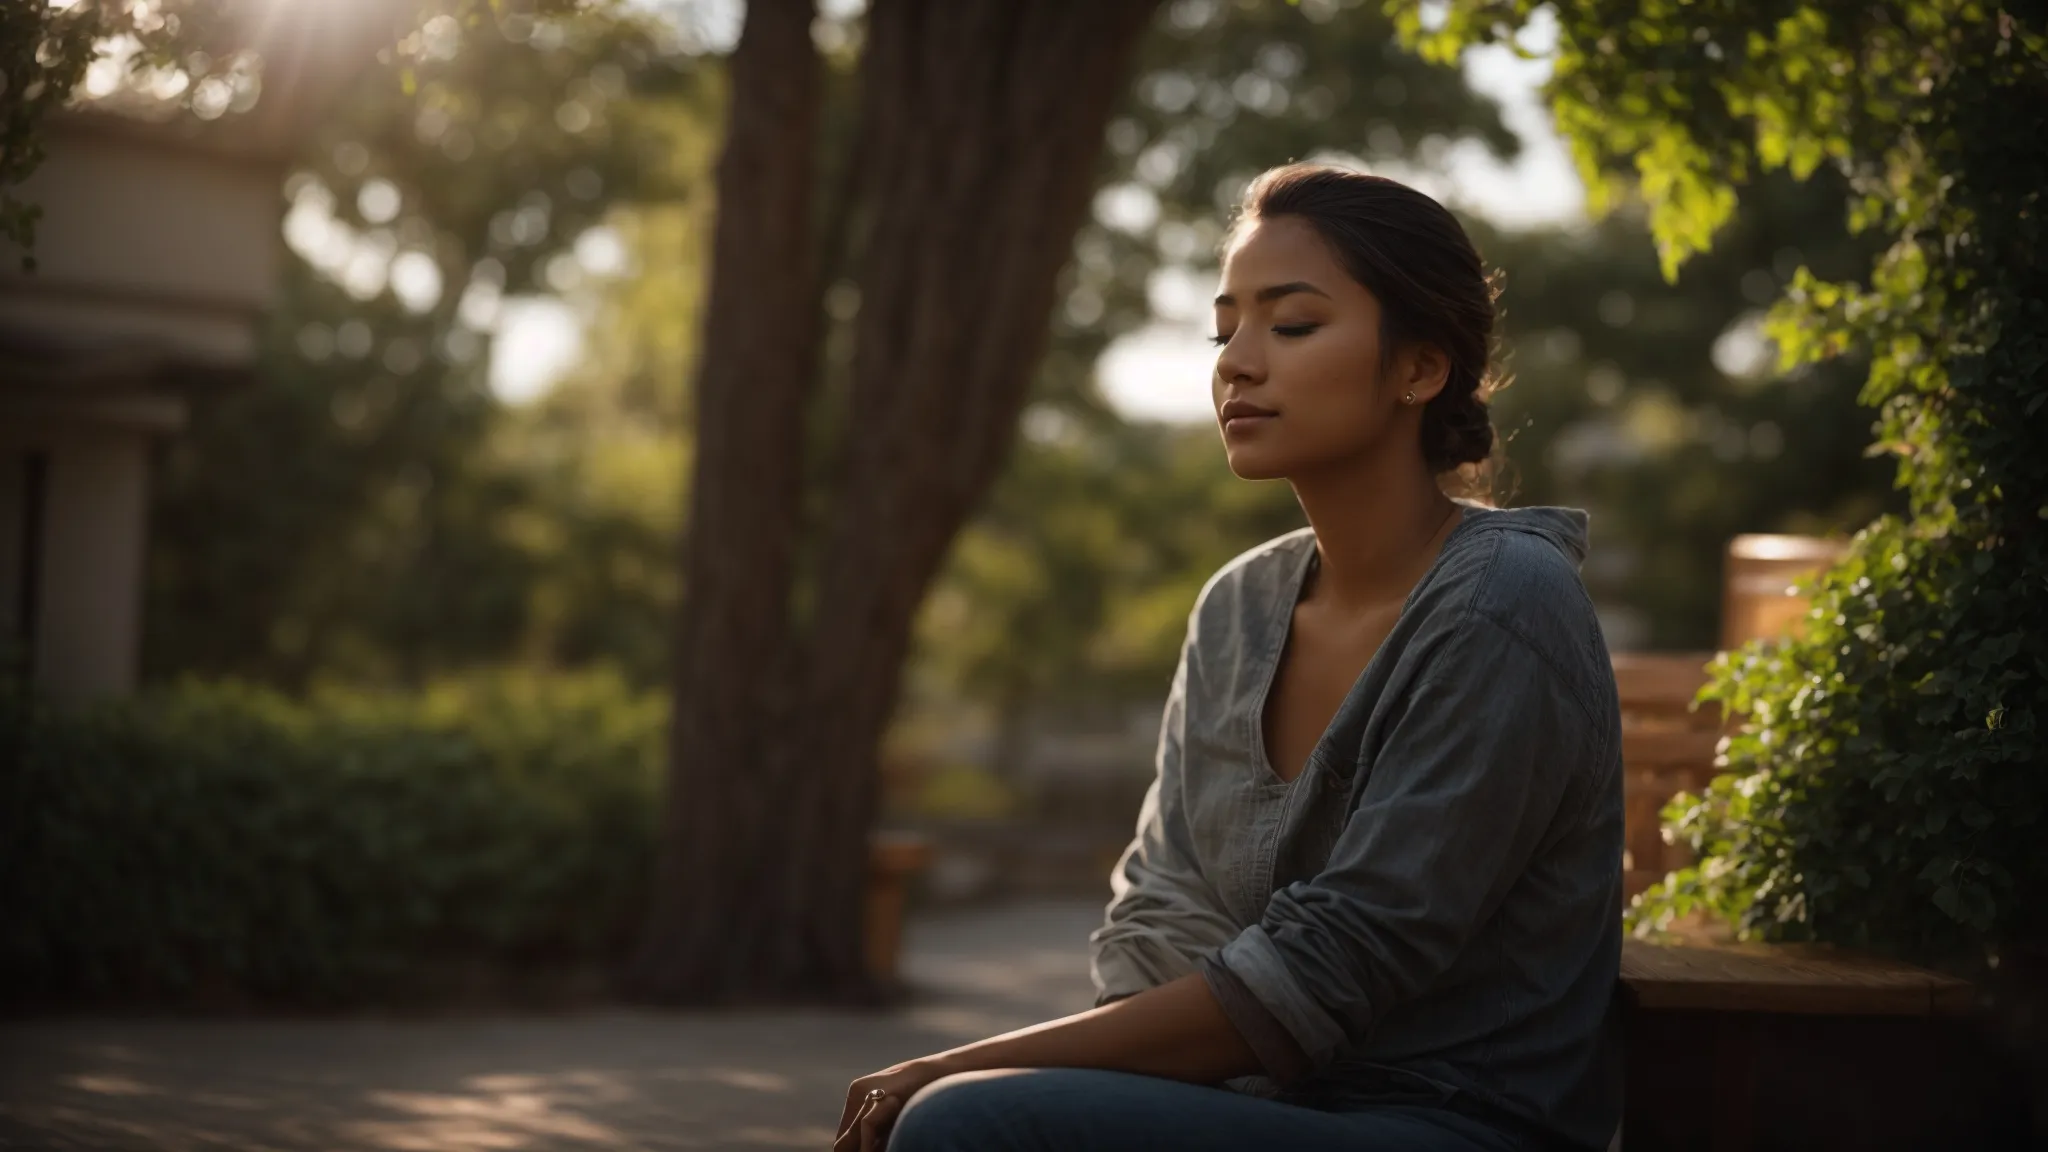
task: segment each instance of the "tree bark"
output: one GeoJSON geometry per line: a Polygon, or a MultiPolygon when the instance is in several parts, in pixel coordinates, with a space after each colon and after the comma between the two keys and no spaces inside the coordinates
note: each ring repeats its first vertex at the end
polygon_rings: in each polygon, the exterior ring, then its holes
{"type": "Polygon", "coordinates": [[[783,710],[773,673],[790,641],[790,594],[800,529],[805,411],[816,374],[820,322],[812,202],[822,69],[812,43],[813,0],[751,0],[729,68],[731,90],[727,137],[716,176],[718,204],[702,353],[695,389],[697,460],[681,557],[685,595],[675,640],[669,782],[663,810],[653,901],[639,951],[625,974],[628,991],[642,999],[674,1003],[744,998],[759,984],[749,948],[728,946],[729,925],[747,918],[788,844],[772,790],[758,773],[772,716],[783,710]]]}
{"type": "Polygon", "coordinates": [[[876,749],[894,710],[914,613],[957,531],[985,493],[1001,466],[1046,338],[1056,279],[1090,199],[1105,123],[1128,72],[1132,50],[1157,0],[1052,0],[965,4],[955,0],[877,0],[869,15],[859,152],[862,162],[861,308],[836,508],[826,529],[814,626],[800,663],[799,723],[782,724],[766,761],[789,822],[779,833],[789,849],[736,944],[760,960],[759,971],[778,995],[858,1000],[871,993],[860,950],[867,835],[878,800],[876,749]]]}
{"type": "Polygon", "coordinates": [[[818,304],[810,205],[819,68],[807,37],[811,5],[753,0],[732,66],[733,120],[719,175],[720,208],[700,391],[699,456],[685,556],[686,600],[678,640],[671,781],[650,927],[629,976],[629,990],[662,1003],[869,1002],[878,994],[862,950],[869,833],[878,797],[877,747],[895,706],[914,613],[949,544],[1000,468],[1043,346],[1058,275],[1088,203],[1105,122],[1155,0],[876,0],[868,16],[853,216],[861,298],[847,419],[808,629],[793,626],[792,576],[800,533],[803,418],[817,368],[818,304]]]}

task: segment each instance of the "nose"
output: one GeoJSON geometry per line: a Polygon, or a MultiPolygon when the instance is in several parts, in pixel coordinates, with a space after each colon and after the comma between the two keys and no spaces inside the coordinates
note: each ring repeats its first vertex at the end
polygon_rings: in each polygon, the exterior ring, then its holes
{"type": "Polygon", "coordinates": [[[1219,352],[1216,367],[1216,375],[1219,382],[1225,385],[1253,386],[1263,382],[1265,371],[1261,350],[1256,346],[1258,342],[1240,329],[1219,352]]]}

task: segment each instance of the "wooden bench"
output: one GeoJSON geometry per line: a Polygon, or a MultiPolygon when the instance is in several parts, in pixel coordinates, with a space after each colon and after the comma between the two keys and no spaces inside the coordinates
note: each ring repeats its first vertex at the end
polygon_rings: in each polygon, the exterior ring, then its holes
{"type": "Polygon", "coordinates": [[[1763,1148],[1846,1149],[1985,1147],[1983,1132],[2003,1132],[1996,1105],[1971,1106],[1952,1114],[1974,1090],[1982,1100],[1999,1064],[1969,1021],[1975,990],[1965,981],[1910,965],[1818,946],[1750,945],[1666,946],[1631,940],[1624,944],[1619,997],[1626,1030],[1627,1085],[1620,1147],[1625,1151],[1733,1152],[1763,1148]]]}
{"type": "Polygon", "coordinates": [[[1622,714],[1625,820],[1624,899],[1630,898],[1691,860],[1687,848],[1663,842],[1659,815],[1664,805],[1678,792],[1701,792],[1717,771],[1713,763],[1721,733],[1719,708],[1711,705],[1695,711],[1690,706],[1706,680],[1705,667],[1712,653],[1624,653],[1612,657],[1622,714]]]}

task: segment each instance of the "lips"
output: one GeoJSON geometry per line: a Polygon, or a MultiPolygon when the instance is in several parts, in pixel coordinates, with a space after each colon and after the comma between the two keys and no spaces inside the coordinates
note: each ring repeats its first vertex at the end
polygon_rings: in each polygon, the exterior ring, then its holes
{"type": "Polygon", "coordinates": [[[1240,399],[1232,399],[1225,402],[1219,411],[1219,417],[1226,429],[1235,425],[1248,426],[1253,423],[1277,417],[1277,412],[1254,405],[1240,399]]]}

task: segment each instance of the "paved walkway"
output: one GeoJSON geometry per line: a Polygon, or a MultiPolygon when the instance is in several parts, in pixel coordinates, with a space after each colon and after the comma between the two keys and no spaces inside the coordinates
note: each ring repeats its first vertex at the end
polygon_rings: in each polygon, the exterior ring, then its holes
{"type": "Polygon", "coordinates": [[[911,926],[904,972],[917,992],[909,1007],[885,1015],[812,1011],[678,1014],[615,1010],[547,1016],[253,1021],[86,1019],[0,1025],[0,1148],[105,1148],[277,1150],[648,1150],[698,1148],[827,1148],[847,1081],[896,1061],[1085,1008],[1091,1001],[1084,939],[1101,914],[1098,902],[1021,904],[918,922],[911,926]]]}

